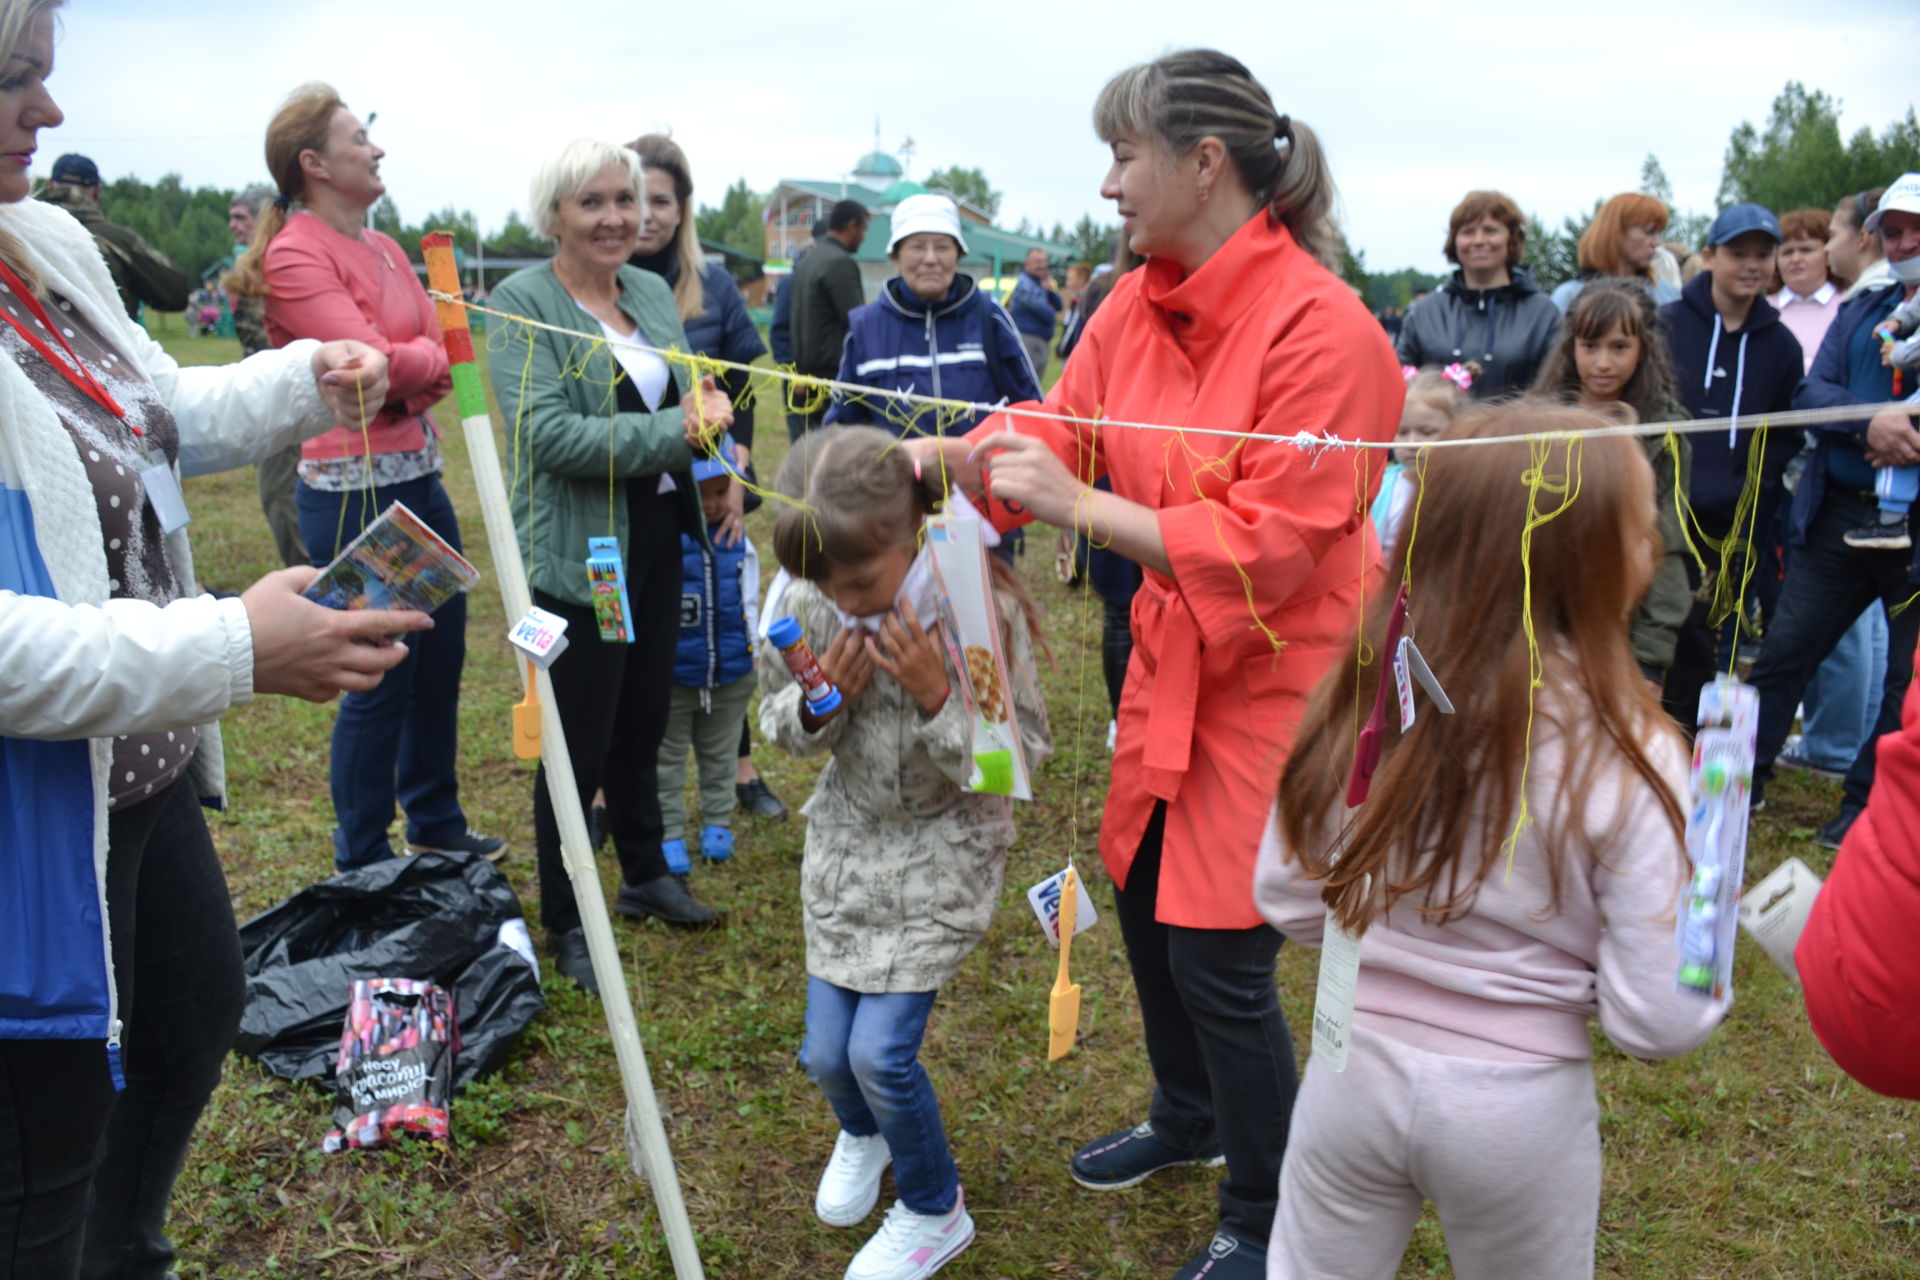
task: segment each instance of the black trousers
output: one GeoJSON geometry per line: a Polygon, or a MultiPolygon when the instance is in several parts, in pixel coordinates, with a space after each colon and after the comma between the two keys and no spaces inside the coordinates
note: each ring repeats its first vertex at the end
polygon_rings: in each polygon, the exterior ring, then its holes
{"type": "Polygon", "coordinates": [[[1102,635],[1102,660],[1104,676],[1112,713],[1116,718],[1134,644],[1130,621],[1131,601],[1123,604],[1103,600],[1102,635]]]}
{"type": "MultiPolygon", "coordinates": [[[[1662,701],[1668,712],[1690,735],[1697,724],[1699,692],[1719,674],[1728,670],[1738,651],[1738,630],[1751,602],[1759,600],[1764,623],[1770,625],[1779,592],[1765,589],[1768,573],[1778,574],[1778,560],[1773,541],[1777,510],[1785,490],[1776,490],[1761,497],[1752,525],[1730,534],[1744,541],[1750,530],[1758,547],[1741,550],[1729,558],[1727,569],[1731,590],[1737,593],[1744,583],[1748,589],[1738,602],[1736,615],[1715,626],[1709,623],[1710,602],[1696,599],[1686,620],[1681,625],[1674,660],[1665,676],[1662,701]]],[[[1688,556],[1686,566],[1690,586],[1698,593],[1703,581],[1699,566],[1688,556]]],[[[1729,530],[1711,526],[1704,531],[1714,538],[1730,537],[1729,530]]]]}
{"type": "Polygon", "coordinates": [[[245,1000],[241,955],[228,889],[192,785],[183,779],[162,794],[110,815],[107,891],[126,1089],[115,1095],[102,1041],[0,1040],[0,1276],[20,1280],[160,1280],[176,1255],[163,1232],[167,1206],[195,1125],[216,1085],[245,1000]]]}
{"type": "Polygon", "coordinates": [[[1221,1225],[1264,1248],[1278,1199],[1278,1178],[1298,1082],[1290,1033],[1276,994],[1275,967],[1283,936],[1267,925],[1243,930],[1196,929],[1162,924],[1155,919],[1160,874],[1165,805],[1155,811],[1130,870],[1126,890],[1116,890],[1117,913],[1143,1015],[1146,1046],[1156,1083],[1148,1115],[1160,1137],[1175,1147],[1193,1151],[1217,1139],[1224,1149],[1227,1173],[1218,1193],[1221,1225]]]}
{"type": "MultiPolygon", "coordinates": [[[[657,759],[670,705],[673,663],[679,628],[681,569],[679,507],[671,495],[658,495],[656,500],[632,505],[627,567],[632,644],[602,642],[592,608],[569,604],[535,590],[534,603],[566,619],[569,646],[550,669],[556,707],[566,734],[582,812],[606,781],[606,826],[627,884],[638,884],[669,872],[660,847],[664,828],[658,800],[657,759]]],[[[543,763],[536,776],[534,813],[542,923],[553,933],[580,927],[580,916],[561,853],[559,832],[543,763]]]]}
{"type": "MultiPolygon", "coordinates": [[[[1774,765],[1811,676],[1866,608],[1878,602],[1891,612],[1920,590],[1910,579],[1911,552],[1852,548],[1843,543],[1847,529],[1878,521],[1877,501],[1869,494],[1829,490],[1809,530],[1805,545],[1792,549],[1777,614],[1749,679],[1762,697],[1753,794],[1757,801],[1774,775],[1774,765]]],[[[1899,730],[1901,708],[1912,673],[1916,642],[1920,640],[1920,605],[1889,617],[1888,655],[1879,719],[1844,780],[1842,810],[1856,813],[1864,808],[1874,779],[1878,737],[1899,730]]]]}

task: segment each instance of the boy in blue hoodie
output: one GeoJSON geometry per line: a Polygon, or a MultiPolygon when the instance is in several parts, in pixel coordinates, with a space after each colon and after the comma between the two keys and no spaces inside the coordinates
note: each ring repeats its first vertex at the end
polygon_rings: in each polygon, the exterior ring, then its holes
{"type": "Polygon", "coordinates": [[[759,587],[759,562],[753,543],[743,534],[731,545],[723,543],[719,530],[734,477],[735,442],[727,435],[714,458],[697,458],[692,468],[711,536],[711,552],[690,535],[682,534],[683,570],[679,636],[669,713],[658,759],[664,854],[670,871],[684,875],[690,870],[685,793],[688,750],[695,754],[703,829],[700,834],[700,853],[713,862],[730,858],[735,848],[730,819],[736,806],[735,782],[741,727],[755,688],[753,626],[759,587]]]}
{"type": "MultiPolygon", "coordinates": [[[[1805,368],[1801,348],[1766,297],[1781,237],[1775,215],[1757,204],[1742,203],[1720,212],[1709,229],[1705,270],[1686,285],[1679,300],[1662,306],[1658,315],[1671,352],[1678,397],[1694,419],[1738,417],[1742,425],[1732,431],[1691,435],[1692,464],[1687,496],[1701,528],[1714,542],[1731,538],[1736,552],[1726,563],[1731,582],[1711,596],[1733,595],[1734,615],[1716,627],[1708,621],[1712,600],[1698,600],[1682,631],[1664,689],[1668,711],[1685,726],[1695,723],[1700,688],[1723,668],[1748,601],[1738,595],[1749,577],[1749,560],[1764,563],[1787,465],[1804,444],[1799,431],[1768,430],[1757,470],[1756,509],[1738,530],[1734,519],[1760,437],[1756,428],[1764,417],[1787,410],[1805,368]],[[1750,536],[1758,544],[1750,554],[1741,550],[1750,536]]],[[[1709,572],[1718,572],[1721,558],[1704,546],[1709,572]]],[[[1701,588],[1697,567],[1688,564],[1694,588],[1701,588]]]]}

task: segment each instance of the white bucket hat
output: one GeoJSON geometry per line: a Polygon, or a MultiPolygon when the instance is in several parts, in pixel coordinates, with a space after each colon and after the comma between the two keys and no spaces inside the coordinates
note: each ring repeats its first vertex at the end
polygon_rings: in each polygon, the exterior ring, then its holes
{"type": "Polygon", "coordinates": [[[1885,212],[1892,211],[1920,214],[1920,172],[1911,172],[1903,175],[1885,190],[1876,208],[1864,220],[1863,229],[1869,232],[1878,232],[1885,212]]]}
{"type": "Polygon", "coordinates": [[[923,193],[907,197],[896,206],[891,215],[891,236],[887,251],[890,256],[902,240],[914,234],[935,232],[952,236],[963,255],[969,250],[961,231],[961,222],[956,204],[948,196],[932,193],[923,193]]]}

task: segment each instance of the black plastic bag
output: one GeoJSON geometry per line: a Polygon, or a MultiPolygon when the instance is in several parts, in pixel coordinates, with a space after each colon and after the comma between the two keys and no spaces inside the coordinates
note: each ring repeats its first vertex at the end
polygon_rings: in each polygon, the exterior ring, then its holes
{"type": "Polygon", "coordinates": [[[235,1047],[286,1079],[318,1079],[332,1075],[354,980],[403,977],[433,982],[451,994],[458,1014],[462,1045],[453,1076],[456,1090],[502,1066],[520,1033],[544,1004],[519,901],[500,871],[476,854],[430,852],[387,861],[336,876],[301,891],[241,927],[248,997],[235,1047]]]}

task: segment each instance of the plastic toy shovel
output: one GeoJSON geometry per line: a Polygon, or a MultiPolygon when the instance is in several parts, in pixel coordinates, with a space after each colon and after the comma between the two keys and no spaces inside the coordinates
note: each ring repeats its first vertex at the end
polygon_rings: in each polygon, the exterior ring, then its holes
{"type": "Polygon", "coordinates": [[[537,679],[531,662],[527,662],[524,699],[513,707],[513,746],[516,759],[539,759],[541,755],[541,705],[539,700],[537,679]]]}
{"type": "Polygon", "coordinates": [[[1049,1009],[1049,1061],[1059,1060],[1070,1051],[1076,1040],[1081,998],[1081,985],[1069,981],[1070,950],[1076,925],[1078,889],[1077,872],[1070,866],[1066,871],[1061,885],[1058,929],[1060,956],[1056,981],[1051,991],[1049,1009]]]}

